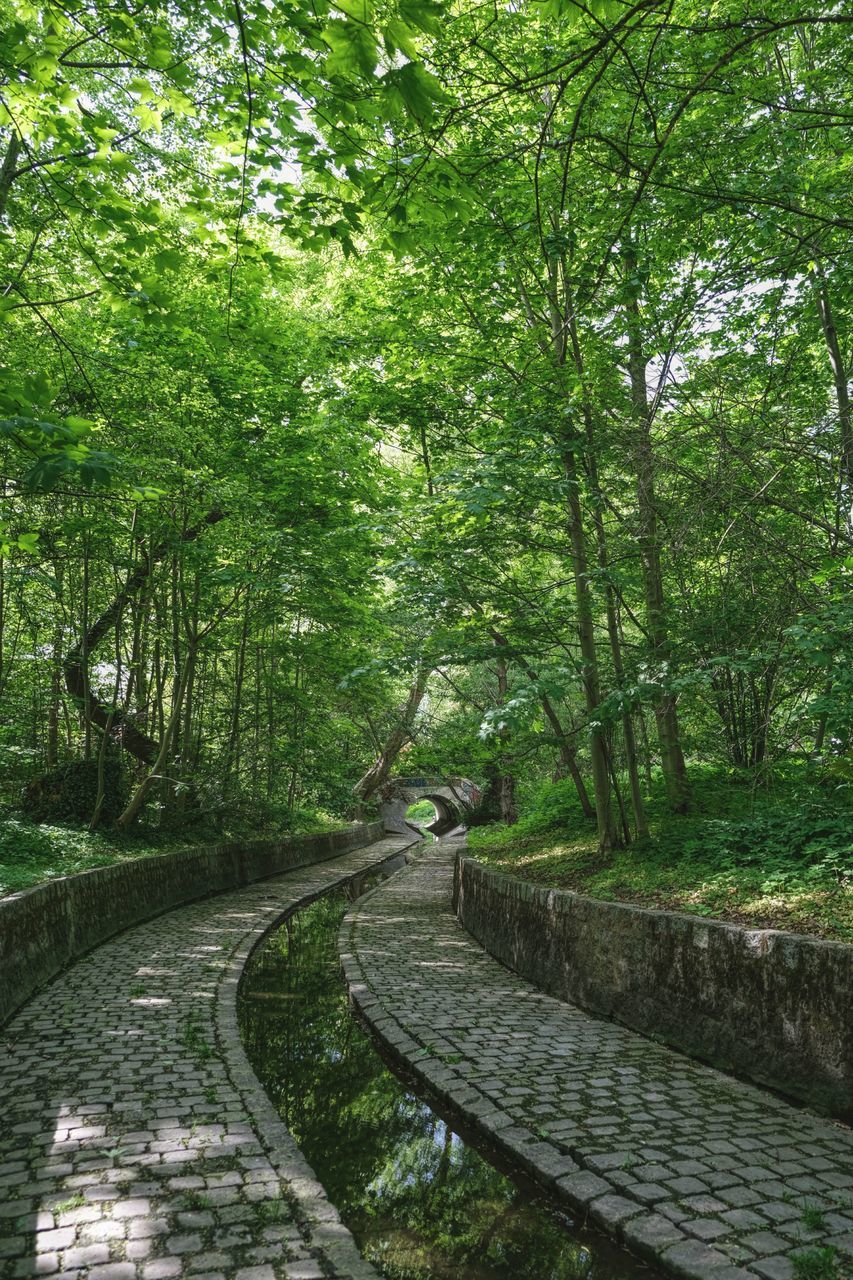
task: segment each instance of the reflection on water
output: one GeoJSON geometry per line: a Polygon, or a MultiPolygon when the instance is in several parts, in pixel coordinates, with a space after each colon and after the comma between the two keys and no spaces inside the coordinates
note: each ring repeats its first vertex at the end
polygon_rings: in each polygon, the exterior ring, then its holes
{"type": "Polygon", "coordinates": [[[241,988],[240,1013],[243,1042],[257,1074],[367,1258],[390,1280],[560,1280],[624,1280],[650,1273],[605,1240],[582,1237],[567,1218],[537,1200],[488,1162],[386,1066],[365,1030],[349,1011],[338,964],[336,938],[353,889],[321,898],[292,917],[254,953],[241,988]]]}

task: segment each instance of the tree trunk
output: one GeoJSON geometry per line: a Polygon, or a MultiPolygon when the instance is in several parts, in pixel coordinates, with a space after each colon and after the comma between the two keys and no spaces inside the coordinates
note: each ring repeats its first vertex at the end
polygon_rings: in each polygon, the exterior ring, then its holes
{"type": "MultiPolygon", "coordinates": [[[[543,711],[552,729],[558,748],[560,764],[571,778],[575,786],[584,816],[589,819],[595,819],[595,810],[590,800],[584,781],[577,764],[576,749],[565,731],[553,705],[545,692],[540,690],[539,695],[543,711]]],[[[538,683],[538,674],[522,654],[515,652],[513,658],[533,682],[538,683]]],[[[490,627],[490,632],[497,643],[509,647],[509,642],[505,636],[494,627],[490,627]]]]}
{"type": "MultiPolygon", "coordinates": [[[[608,852],[620,840],[614,824],[605,727],[598,719],[601,688],[588,569],[586,538],[581,503],[576,452],[578,445],[571,420],[564,415],[573,400],[565,383],[564,365],[567,343],[567,317],[561,310],[559,299],[559,281],[554,264],[549,261],[545,264],[549,279],[548,304],[550,321],[547,339],[540,334],[539,347],[549,359],[555,372],[559,395],[559,423],[554,432],[567,485],[567,518],[577,619],[577,630],[582,662],[585,704],[590,721],[590,755],[599,845],[602,852],[608,852]]],[[[523,282],[519,280],[518,285],[529,326],[537,332],[539,324],[523,282]]]]}
{"type": "Polygon", "coordinates": [[[413,721],[425,694],[430,672],[428,668],[418,665],[406,702],[398,708],[395,723],[378,757],[353,788],[353,793],[363,804],[385,784],[402,748],[411,738],[413,721]]]}
{"type": "Polygon", "coordinates": [[[0,221],[5,216],[8,197],[16,175],[16,164],[22,148],[21,140],[17,132],[13,130],[9,139],[0,172],[0,221]]]}
{"type": "Polygon", "coordinates": [[[846,368],[838,335],[835,318],[822,268],[819,262],[813,274],[816,286],[816,301],[831,368],[838,412],[841,457],[840,476],[841,515],[848,530],[853,526],[853,413],[849,391],[849,376],[846,368]]]}
{"type": "MultiPolygon", "coordinates": [[[[511,758],[504,749],[509,739],[509,729],[502,729],[498,736],[502,743],[501,762],[497,784],[497,797],[501,820],[507,825],[514,825],[518,819],[516,796],[516,780],[511,758]]],[[[508,672],[506,660],[499,655],[497,660],[498,694],[502,706],[508,695],[508,672]]]]}
{"type": "MultiPolygon", "coordinates": [[[[82,626],[83,638],[80,652],[81,666],[81,688],[82,698],[80,704],[84,722],[85,735],[84,758],[89,761],[91,754],[93,721],[90,690],[89,651],[90,647],[89,636],[90,571],[89,545],[88,536],[84,536],[82,594],[82,626]]],[[[109,709],[104,708],[106,716],[102,723],[112,726],[113,716],[109,709]]]]}
{"type": "Polygon", "coordinates": [[[64,630],[61,617],[56,623],[53,634],[51,662],[50,693],[47,722],[46,760],[48,768],[52,768],[58,763],[59,725],[61,705],[62,671],[62,647],[64,635],[64,630]]]}
{"type": "Polygon", "coordinates": [[[242,698],[245,675],[246,657],[249,623],[249,604],[247,600],[236,658],[235,681],[231,718],[223,771],[223,784],[226,795],[234,791],[232,774],[239,774],[240,756],[240,739],[242,698]]]}
{"type": "Polygon", "coordinates": [[[577,613],[577,627],[584,672],[583,682],[586,706],[591,721],[590,750],[599,846],[602,852],[607,852],[619,842],[614,824],[605,727],[598,721],[598,708],[601,701],[601,691],[586,548],[575,456],[572,448],[565,445],[562,451],[564,468],[569,490],[568,499],[569,528],[572,552],[572,563],[577,613]]]}
{"type": "Polygon", "coordinates": [[[173,688],[173,704],[158,753],[149,772],[138,786],[124,811],[117,820],[117,826],[121,829],[126,829],[135,821],[143,805],[155,782],[159,781],[168,762],[175,733],[180,723],[189,662],[185,662],[181,678],[173,688]]]}
{"type": "Polygon", "coordinates": [[[650,794],[652,789],[653,781],[651,757],[651,753],[645,717],[642,705],[641,704],[638,710],[638,715],[640,730],[640,735],[643,747],[643,759],[644,771],[647,793],[650,794]]]}
{"type": "MultiPolygon", "coordinates": [[[[158,757],[159,744],[135,725],[133,719],[123,711],[114,714],[92,694],[89,685],[89,661],[92,653],[114,627],[131,600],[148,581],[153,570],[170,548],[170,543],[162,543],[146,556],[129,575],[125,584],[105,611],[90,626],[84,612],[83,633],[79,642],[69,650],[64,663],[65,682],[68,693],[82,710],[87,724],[94,723],[106,732],[108,723],[111,731],[116,731],[121,746],[137,759],[148,765],[158,757]]],[[[196,526],[183,532],[181,541],[185,543],[195,540],[205,528],[222,520],[224,513],[216,511],[210,513],[196,526]]]]}
{"type": "MultiPolygon", "coordinates": [[[[596,540],[597,562],[603,576],[607,629],[617,688],[623,688],[625,675],[622,657],[622,642],[615,593],[611,582],[606,532],[603,517],[604,501],[600,483],[595,448],[594,422],[592,404],[586,388],[583,356],[574,316],[569,315],[568,328],[575,366],[583,388],[583,411],[587,443],[587,470],[593,505],[593,518],[596,540]]],[[[636,830],[638,838],[648,837],[649,832],[644,802],[640,785],[635,736],[630,708],[626,707],[621,714],[626,758],[636,830]]]]}
{"type": "MultiPolygon", "coordinates": [[[[667,628],[656,507],[654,463],[651,435],[651,416],[647,397],[646,376],[647,361],[644,352],[637,289],[632,282],[636,277],[637,265],[635,252],[629,244],[623,251],[626,276],[625,305],[632,407],[635,426],[634,446],[640,553],[646,603],[646,621],[652,661],[660,678],[665,681],[668,677],[671,653],[667,628]]],[[[683,813],[690,809],[690,788],[681,744],[675,697],[665,690],[654,707],[658,732],[665,785],[670,806],[674,812],[683,813]]]]}
{"type": "MultiPolygon", "coordinates": [[[[821,755],[823,751],[828,719],[828,713],[825,711],[820,714],[817,724],[813,747],[813,754],[817,756],[821,755]]],[[[833,685],[831,680],[824,687],[822,697],[827,700],[831,696],[833,685]]]]}

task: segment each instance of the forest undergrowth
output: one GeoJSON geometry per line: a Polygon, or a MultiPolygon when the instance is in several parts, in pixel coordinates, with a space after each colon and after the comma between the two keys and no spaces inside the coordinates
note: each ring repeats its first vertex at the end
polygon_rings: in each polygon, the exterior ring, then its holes
{"type": "Polygon", "coordinates": [[[831,786],[816,795],[805,768],[791,768],[760,788],[723,770],[704,769],[697,791],[696,812],[682,818],[667,813],[659,784],[649,801],[651,838],[601,857],[592,823],[585,821],[565,783],[544,786],[526,814],[514,827],[492,825],[471,829],[468,844],[474,857],[500,870],[538,884],[557,887],[609,901],[629,902],[648,908],[674,910],[760,928],[780,929],[848,942],[853,941],[853,810],[845,791],[831,786]]]}

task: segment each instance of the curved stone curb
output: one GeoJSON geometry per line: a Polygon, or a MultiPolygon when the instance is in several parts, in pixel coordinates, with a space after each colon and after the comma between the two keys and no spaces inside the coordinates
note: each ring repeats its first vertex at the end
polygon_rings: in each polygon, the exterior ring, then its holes
{"type": "Polygon", "coordinates": [[[344,921],[339,946],[352,1000],[387,1050],[436,1097],[558,1199],[611,1234],[635,1254],[674,1275],[699,1280],[792,1280],[792,1254],[817,1247],[837,1250],[838,1276],[845,1276],[853,1250],[853,1139],[850,1131],[655,1044],[615,1024],[600,1021],[541,992],[499,964],[460,928],[451,911],[453,863],[458,841],[423,847],[409,868],[358,901],[344,921]],[[823,1226],[807,1229],[801,1217],[806,1203],[822,1217],[823,1226]]]}
{"type": "Polygon", "coordinates": [[[0,1048],[0,1276],[7,1280],[238,1280],[376,1280],[262,1089],[243,1052],[237,1024],[236,994],[244,963],[266,933],[299,906],[401,854],[412,841],[392,837],[330,860],[185,906],[137,925],[85,955],[25,1005],[2,1030],[0,1048]]]}
{"type": "Polygon", "coordinates": [[[23,891],[0,898],[0,1025],[67,967],[110,938],[160,914],[214,894],[235,891],[252,883],[327,860],[383,838],[382,824],[357,825],[336,831],[276,840],[235,842],[160,852],[52,879],[23,891]]]}
{"type": "MultiPolygon", "coordinates": [[[[320,1251],[329,1264],[335,1280],[382,1280],[375,1268],[363,1259],[352,1237],[298,1145],[277,1113],[245,1054],[238,1024],[237,995],[247,962],[266,937],[286,919],[318,898],[343,886],[364,872],[364,867],[339,877],[315,893],[307,894],[291,904],[271,921],[266,921],[262,930],[250,932],[232,955],[219,985],[216,1021],[221,1049],[231,1079],[242,1098],[272,1165],[296,1205],[310,1245],[320,1251]]],[[[367,871],[380,871],[399,859],[420,837],[413,837],[411,841],[393,840],[396,848],[384,858],[367,864],[367,871]]]]}
{"type": "Polygon", "coordinates": [[[461,924],[491,955],[543,991],[721,1069],[773,1089],[792,1100],[849,1124],[853,1119],[853,945],[620,902],[611,902],[535,884],[463,856],[456,867],[454,908],[461,924]]]}

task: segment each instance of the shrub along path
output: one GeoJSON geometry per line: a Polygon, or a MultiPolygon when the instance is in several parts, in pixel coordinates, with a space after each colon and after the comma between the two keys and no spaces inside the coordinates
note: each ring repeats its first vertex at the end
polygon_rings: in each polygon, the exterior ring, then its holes
{"type": "Polygon", "coordinates": [[[125,932],[81,960],[16,1014],[0,1035],[0,1276],[77,1280],[220,1280],[309,1280],[329,1276],[376,1280],[260,1087],[243,1053],[236,1024],[236,984],[253,943],[285,912],[403,850],[412,840],[395,836],[330,860],[175,910],[125,932]]]}
{"type": "Polygon", "coordinates": [[[340,938],[344,965],[355,1001],[383,1039],[441,1097],[563,1199],[676,1276],[718,1280],[818,1280],[853,1275],[853,1131],[829,1121],[545,995],[495,961],[459,927],[451,910],[453,859],[459,841],[447,840],[425,848],[411,866],[361,899],[348,915],[340,938]]]}

